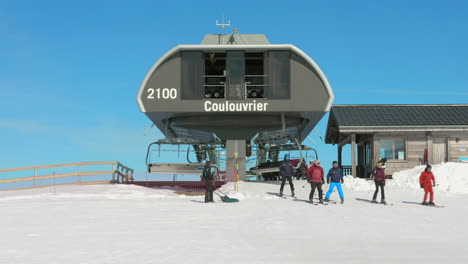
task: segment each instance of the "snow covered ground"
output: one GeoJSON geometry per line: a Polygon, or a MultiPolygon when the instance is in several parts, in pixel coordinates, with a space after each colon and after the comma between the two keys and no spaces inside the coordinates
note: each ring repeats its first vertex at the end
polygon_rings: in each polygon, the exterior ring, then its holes
{"type": "MultiPolygon", "coordinates": [[[[137,186],[115,185],[91,186],[59,186],[55,190],[51,187],[42,189],[0,192],[0,205],[2,212],[0,219],[0,263],[314,263],[468,263],[467,247],[468,229],[468,194],[442,184],[442,177],[457,177],[453,173],[463,173],[464,177],[468,177],[468,168],[453,168],[450,163],[434,170],[442,185],[435,188],[435,203],[447,206],[443,208],[434,208],[417,205],[422,201],[422,191],[411,184],[403,184],[404,180],[395,179],[386,189],[387,199],[393,206],[369,204],[374,189],[370,182],[346,178],[345,204],[311,205],[305,202],[311,188],[302,181],[295,181],[297,199],[290,197],[280,198],[275,195],[279,189],[278,183],[242,182],[238,193],[232,196],[240,199],[240,203],[226,204],[217,199],[215,204],[203,204],[203,196],[182,196],[166,190],[155,190],[137,186]],[[443,172],[452,173],[447,176],[443,172]]],[[[419,171],[405,173],[407,179],[417,177],[419,171]]],[[[232,184],[222,188],[227,191],[232,188],[232,184]]],[[[340,200],[335,192],[331,199],[340,200]]],[[[286,184],[285,193],[290,194],[286,184]]]]}

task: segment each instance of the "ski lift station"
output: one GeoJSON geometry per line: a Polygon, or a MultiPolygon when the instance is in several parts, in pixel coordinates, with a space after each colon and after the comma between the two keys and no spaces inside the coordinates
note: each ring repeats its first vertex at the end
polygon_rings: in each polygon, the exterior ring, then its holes
{"type": "MultiPolygon", "coordinates": [[[[332,89],[325,75],[315,61],[307,54],[293,44],[271,44],[264,34],[238,34],[236,28],[232,34],[220,34],[206,35],[201,43],[196,45],[178,45],[163,54],[148,71],[140,87],[136,98],[140,109],[164,135],[166,138],[152,144],[182,144],[191,145],[197,154],[197,162],[202,162],[207,156],[215,158],[215,146],[225,147],[227,175],[238,172],[240,178],[245,177],[246,165],[246,158],[252,154],[252,145],[256,146],[258,164],[266,159],[269,148],[289,144],[296,145],[298,149],[326,112],[330,110],[334,97],[332,89]]],[[[156,171],[161,167],[147,160],[149,172],[156,171]]]]}

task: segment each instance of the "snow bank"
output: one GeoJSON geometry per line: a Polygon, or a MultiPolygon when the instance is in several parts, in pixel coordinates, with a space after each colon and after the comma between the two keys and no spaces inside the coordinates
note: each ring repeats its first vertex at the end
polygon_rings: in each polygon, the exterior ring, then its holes
{"type": "Polygon", "coordinates": [[[360,178],[355,178],[352,176],[345,176],[344,179],[344,186],[345,188],[357,191],[369,191],[374,189],[374,185],[373,181],[368,180],[360,178]]]}
{"type": "MultiPolygon", "coordinates": [[[[441,164],[433,165],[433,172],[435,176],[436,182],[439,186],[437,188],[438,191],[443,191],[451,193],[468,194],[468,164],[462,163],[443,163],[441,164]]],[[[420,188],[419,179],[421,173],[425,168],[424,164],[411,169],[393,173],[393,180],[387,180],[387,186],[392,187],[400,187],[418,189],[420,188]]],[[[345,176],[345,181],[344,185],[346,188],[358,191],[365,191],[374,190],[374,185],[373,181],[358,178],[354,178],[351,176],[345,176]]]]}
{"type": "MultiPolygon", "coordinates": [[[[460,163],[443,163],[441,164],[433,165],[433,171],[436,183],[440,186],[436,187],[440,190],[452,193],[464,194],[468,194],[468,164],[460,163]]],[[[408,170],[397,172],[393,175],[393,180],[389,182],[389,186],[401,187],[420,188],[419,181],[419,176],[426,166],[422,165],[408,170]]]]}

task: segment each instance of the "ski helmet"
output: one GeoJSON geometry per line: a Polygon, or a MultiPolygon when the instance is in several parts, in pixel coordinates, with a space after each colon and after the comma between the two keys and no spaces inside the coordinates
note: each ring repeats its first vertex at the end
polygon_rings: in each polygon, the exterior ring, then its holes
{"type": "Polygon", "coordinates": [[[289,160],[290,159],[289,154],[287,154],[284,156],[284,160],[289,160]]]}
{"type": "Polygon", "coordinates": [[[428,164],[429,165],[427,165],[425,170],[431,170],[432,168],[432,166],[428,164]]]}

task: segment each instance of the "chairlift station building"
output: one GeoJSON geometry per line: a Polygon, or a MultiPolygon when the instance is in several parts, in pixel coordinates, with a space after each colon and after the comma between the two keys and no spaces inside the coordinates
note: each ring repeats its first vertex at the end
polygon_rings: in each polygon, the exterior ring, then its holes
{"type": "Polygon", "coordinates": [[[271,44],[264,34],[234,34],[206,35],[200,45],[178,45],[159,58],[146,75],[137,94],[137,101],[140,109],[167,138],[174,138],[196,140],[201,144],[213,144],[226,143],[227,153],[227,168],[233,168],[236,162],[239,166],[239,173],[244,173],[245,167],[246,143],[264,144],[283,143],[289,140],[297,140],[300,144],[313,129],[326,112],[330,110],[334,97],[331,87],[325,75],[313,59],[292,44],[271,44]]]}

